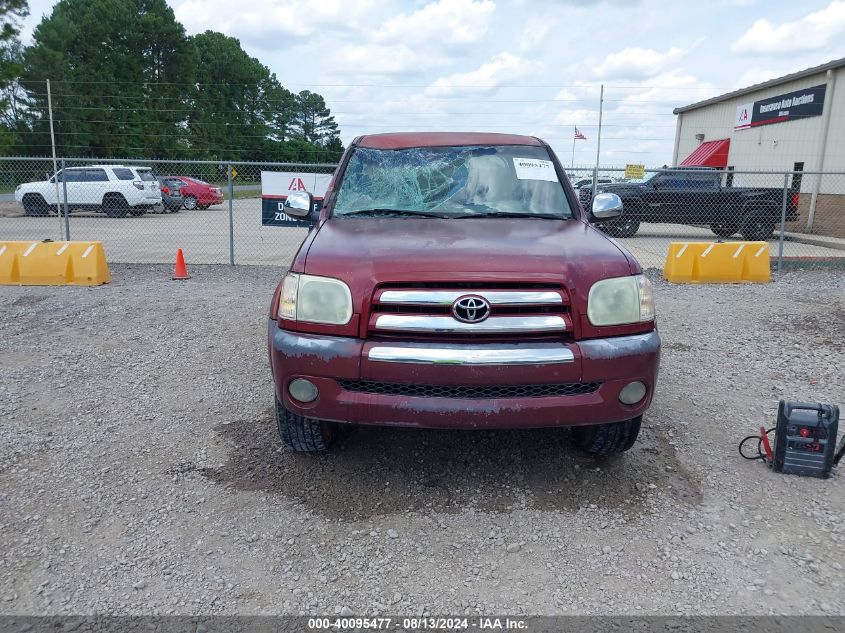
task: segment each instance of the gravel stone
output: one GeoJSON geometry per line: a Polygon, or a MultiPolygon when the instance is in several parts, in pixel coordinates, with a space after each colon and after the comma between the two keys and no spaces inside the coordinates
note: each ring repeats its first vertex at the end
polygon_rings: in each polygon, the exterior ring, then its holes
{"type": "MultiPolygon", "coordinates": [[[[476,614],[845,615],[842,574],[845,542],[845,476],[810,483],[773,473],[758,461],[743,461],[735,452],[740,439],[774,423],[779,398],[844,404],[845,374],[837,360],[845,356],[845,276],[840,269],[787,272],[768,285],[668,285],[652,270],[662,345],[660,380],[637,443],[624,457],[596,459],[576,451],[568,429],[456,431],[365,427],[344,429],[332,455],[294,455],[283,449],[276,431],[266,345],[268,305],[283,268],[190,265],[191,280],[173,283],[171,266],[111,264],[112,283],[101,287],[0,287],[0,602],[10,614],[228,615],[247,614],[476,614]]],[[[224,227],[202,225],[210,239],[224,239],[224,227]]],[[[294,231],[268,231],[267,239],[290,240],[294,231]]]]}

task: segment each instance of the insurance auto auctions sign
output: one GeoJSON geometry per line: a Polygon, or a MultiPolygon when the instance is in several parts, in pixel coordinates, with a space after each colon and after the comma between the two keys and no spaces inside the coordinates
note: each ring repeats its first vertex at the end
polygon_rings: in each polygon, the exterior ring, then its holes
{"type": "Polygon", "coordinates": [[[737,106],[734,129],[737,130],[812,117],[821,115],[823,111],[826,88],[825,84],[816,86],[737,106]]]}
{"type": "Polygon", "coordinates": [[[332,176],[331,174],[320,174],[297,172],[281,172],[261,171],[262,193],[262,225],[269,226],[311,226],[314,222],[310,219],[295,219],[288,216],[284,211],[284,202],[290,193],[302,191],[311,193],[314,197],[316,203],[314,207],[319,208],[332,176]]]}

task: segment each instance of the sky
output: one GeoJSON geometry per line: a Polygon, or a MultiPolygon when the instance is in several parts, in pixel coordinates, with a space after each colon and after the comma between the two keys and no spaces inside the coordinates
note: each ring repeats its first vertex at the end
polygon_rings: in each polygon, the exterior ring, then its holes
{"type": "MultiPolygon", "coordinates": [[[[167,0],[190,35],[211,29],[239,38],[244,49],[270,68],[287,88],[294,91],[308,89],[323,94],[337,121],[345,144],[360,134],[411,130],[484,131],[529,134],[546,139],[565,165],[588,166],[596,163],[599,115],[600,85],[604,85],[600,164],[609,167],[641,162],[651,167],[671,163],[676,119],[671,109],[845,56],[845,0],[707,0],[676,2],[651,0],[254,0],[243,5],[227,0],[167,0]],[[574,142],[573,138],[575,125],[588,139],[574,142]]],[[[36,25],[55,3],[50,0],[30,0],[30,15],[23,24],[22,39],[26,43],[36,25]]]]}

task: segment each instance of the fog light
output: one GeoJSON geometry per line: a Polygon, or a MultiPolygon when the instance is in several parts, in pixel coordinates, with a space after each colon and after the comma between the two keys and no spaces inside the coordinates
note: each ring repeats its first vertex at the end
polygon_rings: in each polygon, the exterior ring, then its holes
{"type": "Polygon", "coordinates": [[[642,400],[646,393],[646,387],[641,381],[636,381],[628,384],[621,390],[619,397],[619,401],[627,405],[632,405],[637,403],[642,400]]]}
{"type": "Polygon", "coordinates": [[[311,381],[301,378],[292,380],[288,387],[288,390],[291,396],[298,401],[308,403],[316,399],[318,395],[318,389],[311,381]]]}

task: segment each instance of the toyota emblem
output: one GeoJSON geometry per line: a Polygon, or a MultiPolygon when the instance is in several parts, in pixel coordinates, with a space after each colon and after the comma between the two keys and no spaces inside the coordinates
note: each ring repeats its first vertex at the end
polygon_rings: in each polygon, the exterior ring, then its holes
{"type": "Polygon", "coordinates": [[[488,301],[482,297],[475,295],[466,295],[458,298],[452,305],[451,311],[454,318],[461,322],[470,323],[477,323],[486,319],[490,314],[490,305],[488,301]]]}

